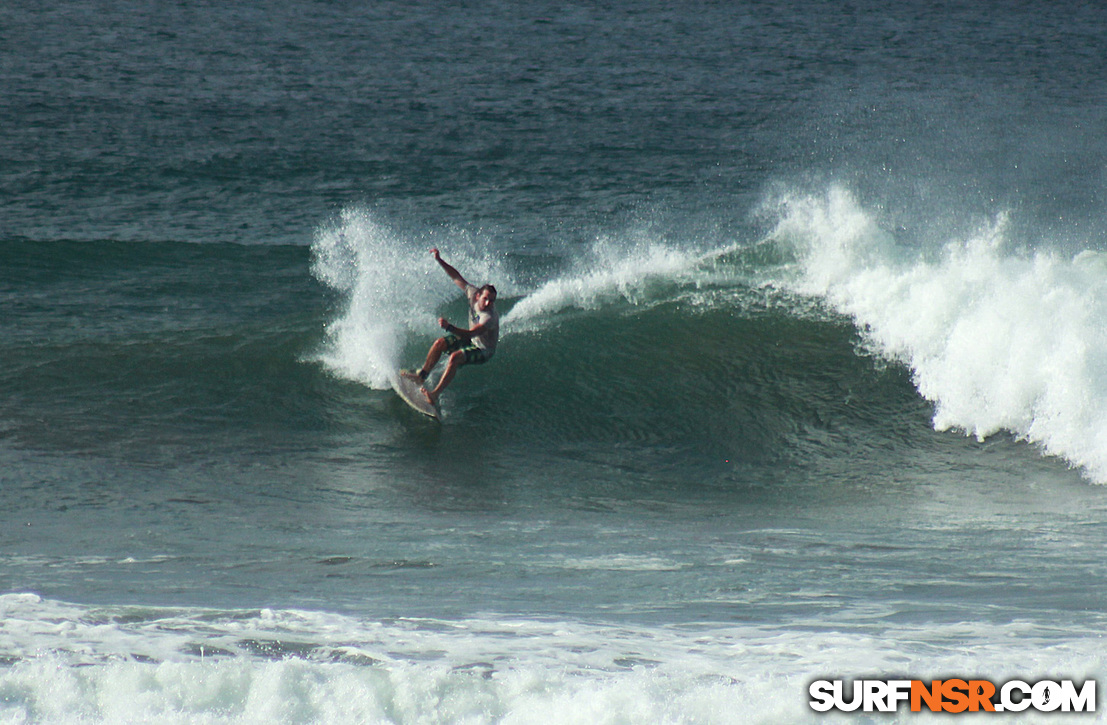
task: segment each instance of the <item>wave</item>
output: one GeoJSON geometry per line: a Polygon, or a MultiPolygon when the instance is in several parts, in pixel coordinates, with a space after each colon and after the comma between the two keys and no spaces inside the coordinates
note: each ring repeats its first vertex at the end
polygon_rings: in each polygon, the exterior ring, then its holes
{"type": "MultiPolygon", "coordinates": [[[[493,377],[470,375],[445,404],[457,423],[494,427],[505,436],[524,429],[531,442],[570,445],[572,441],[625,446],[656,460],[685,449],[704,457],[767,463],[811,458],[855,458],[866,449],[927,447],[926,418],[937,431],[961,430],[982,440],[1004,430],[1077,468],[1094,481],[1107,482],[1107,339],[1101,322],[1107,299],[1107,258],[1088,250],[1070,258],[1051,251],[1012,252],[1004,215],[977,233],[933,251],[900,244],[847,190],[834,187],[822,194],[777,194],[761,210],[769,221],[765,237],[713,249],[632,235],[600,237],[591,247],[568,256],[567,267],[530,286],[516,281],[522,274],[465,238],[446,255],[475,280],[492,280],[500,287],[504,342],[493,377]]],[[[363,211],[347,211],[333,227],[319,232],[313,249],[316,277],[344,295],[346,308],[327,328],[328,340],[320,359],[332,373],[384,390],[390,373],[397,365],[418,363],[436,332],[434,318],[464,314],[456,293],[425,254],[433,239],[407,237],[389,230],[363,211]]]]}
{"type": "MultiPolygon", "coordinates": [[[[461,374],[443,401],[451,429],[467,428],[518,445],[523,451],[554,450],[568,457],[649,473],[683,471],[690,481],[713,477],[733,465],[770,466],[785,462],[857,458],[880,447],[900,449],[917,434],[928,432],[917,400],[901,372],[857,351],[857,334],[847,319],[783,288],[774,278],[789,259],[769,243],[711,248],[634,235],[599,237],[590,247],[571,256],[564,268],[529,286],[516,280],[531,273],[480,255],[479,247],[466,240],[443,251],[465,274],[495,282],[501,290],[503,344],[489,367],[461,374]]],[[[426,254],[427,239],[405,239],[362,211],[351,211],[316,237],[315,275],[345,297],[318,360],[334,375],[386,390],[390,369],[419,362],[437,331],[432,321],[441,313],[456,319],[465,309],[457,293],[426,254]]]]}
{"type": "Polygon", "coordinates": [[[1054,631],[1027,623],[934,625],[837,632],[815,622],[769,629],[750,625],[633,626],[583,622],[496,618],[456,620],[400,619],[379,621],[307,610],[228,610],[76,605],[24,593],[0,595],[5,635],[0,642],[0,719],[16,722],[234,722],[251,721],[374,722],[624,722],[629,712],[639,722],[809,721],[807,686],[812,678],[835,672],[907,672],[920,678],[970,670],[1024,677],[1047,677],[1059,670],[1073,676],[1095,672],[1102,661],[1094,631],[1073,631],[1069,640],[1058,642],[1054,631]],[[1023,652],[1028,647],[1037,653],[1029,671],[1023,652]]]}
{"type": "Polygon", "coordinates": [[[795,292],[818,297],[855,321],[873,350],[908,367],[919,393],[934,404],[933,425],[938,431],[960,430],[981,440],[1005,430],[1080,469],[1095,482],[1107,481],[1107,256],[1090,250],[1070,256],[1046,249],[1027,251],[1034,240],[1012,240],[1007,215],[1001,214],[980,229],[931,252],[909,252],[878,224],[878,216],[862,207],[847,190],[836,187],[823,194],[783,194],[771,202],[769,213],[778,219],[769,239],[795,252],[797,272],[786,281],[795,292]]]}
{"type": "Polygon", "coordinates": [[[504,343],[490,367],[464,373],[449,391],[444,408],[453,428],[487,432],[526,451],[539,446],[611,465],[674,470],[736,461],[753,465],[822,461],[890,463],[885,455],[943,446],[931,431],[959,430],[983,439],[1005,430],[1098,481],[1107,481],[1107,339],[1101,322],[1107,299],[1107,259],[1094,252],[1020,251],[1004,217],[938,249],[914,248],[898,240],[845,189],[818,194],[781,194],[766,204],[767,234],[715,247],[640,234],[604,236],[552,269],[548,257],[505,254],[464,235],[397,232],[364,210],[350,209],[317,234],[312,248],[250,248],[221,245],[3,242],[0,251],[15,273],[6,281],[18,308],[8,324],[0,383],[22,400],[4,422],[4,437],[30,447],[58,443],[93,450],[122,440],[146,447],[150,430],[183,447],[217,429],[312,443],[304,434],[361,430],[396,413],[375,404],[366,412],[363,386],[385,391],[392,369],[420,362],[437,330],[435,317],[463,318],[464,302],[426,252],[436,245],[474,282],[492,281],[500,288],[504,343]],[[332,376],[360,383],[357,390],[331,385],[332,376]]]}

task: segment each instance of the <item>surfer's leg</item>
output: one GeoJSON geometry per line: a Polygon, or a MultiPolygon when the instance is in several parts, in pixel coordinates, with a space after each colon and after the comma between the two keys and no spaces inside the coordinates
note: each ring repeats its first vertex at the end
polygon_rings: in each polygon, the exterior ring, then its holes
{"type": "Polygon", "coordinates": [[[456,373],[457,369],[466,362],[466,353],[460,349],[452,353],[448,359],[446,367],[433,390],[423,389],[424,393],[432,404],[436,404],[438,397],[441,393],[449,384],[456,373]]]}
{"type": "Polygon", "coordinates": [[[442,355],[446,350],[449,344],[447,338],[443,337],[437,339],[432,345],[428,352],[426,360],[422,368],[419,372],[419,377],[424,381],[437,364],[442,355]]]}

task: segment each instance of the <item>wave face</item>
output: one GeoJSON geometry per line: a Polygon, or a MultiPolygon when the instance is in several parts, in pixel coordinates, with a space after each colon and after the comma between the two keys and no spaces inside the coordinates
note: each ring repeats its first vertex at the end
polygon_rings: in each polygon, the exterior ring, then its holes
{"type": "MultiPolygon", "coordinates": [[[[833,187],[820,194],[781,193],[766,202],[761,211],[770,231],[756,241],[714,248],[634,235],[600,238],[538,283],[518,283],[527,271],[484,258],[469,240],[452,251],[462,272],[500,285],[505,353],[496,358],[494,382],[481,372],[467,371],[446,410],[464,425],[495,425],[498,432],[543,444],[568,441],[627,446],[656,459],[690,450],[706,458],[766,463],[846,456],[882,445],[931,445],[915,422],[929,417],[937,431],[960,430],[981,440],[1004,431],[1062,459],[1095,481],[1107,482],[1107,339],[1101,322],[1107,298],[1107,258],[1088,250],[1072,256],[1020,248],[1003,215],[971,234],[930,251],[901,244],[845,188],[833,187]],[[908,379],[931,410],[907,392],[908,379]]],[[[385,390],[389,369],[420,362],[438,314],[463,315],[455,291],[418,244],[388,232],[363,212],[349,212],[334,227],[316,236],[314,274],[343,295],[346,310],[330,325],[321,361],[333,373],[385,390]]]]}
{"type": "MultiPolygon", "coordinates": [[[[772,276],[787,271],[786,258],[766,244],[708,248],[630,234],[601,238],[535,284],[517,280],[538,276],[524,266],[484,259],[467,242],[444,249],[444,256],[475,282],[492,281],[500,288],[503,345],[490,365],[461,372],[443,402],[450,427],[488,431],[492,438],[513,441],[523,450],[580,448],[585,454],[673,470],[698,470],[709,478],[728,465],[773,466],[860,453],[925,431],[920,405],[902,373],[858,349],[858,335],[847,319],[781,286],[772,276]]],[[[426,252],[427,240],[410,241],[387,231],[368,215],[353,211],[315,238],[314,275],[340,294],[340,307],[317,359],[331,374],[378,389],[387,389],[390,370],[419,363],[438,331],[433,321],[440,315],[461,320],[465,310],[459,295],[426,252]]]]}

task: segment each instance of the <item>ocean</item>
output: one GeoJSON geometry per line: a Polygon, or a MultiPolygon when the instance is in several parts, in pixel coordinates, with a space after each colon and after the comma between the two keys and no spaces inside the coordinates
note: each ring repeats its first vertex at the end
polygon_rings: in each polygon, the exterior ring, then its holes
{"type": "MultiPolygon", "coordinates": [[[[0,674],[0,723],[694,723],[915,722],[912,711],[825,715],[810,708],[809,684],[822,679],[1100,680],[1107,669],[1107,119],[1107,8],[1099,4],[786,0],[781,2],[118,2],[8,0],[0,8],[0,674]],[[471,282],[498,286],[502,336],[493,361],[461,370],[443,396],[441,425],[412,412],[389,388],[392,371],[421,362],[443,316],[461,324],[465,301],[428,252],[433,246],[471,282]]],[[[1005,722],[1063,717],[1029,710],[1005,722]]]]}

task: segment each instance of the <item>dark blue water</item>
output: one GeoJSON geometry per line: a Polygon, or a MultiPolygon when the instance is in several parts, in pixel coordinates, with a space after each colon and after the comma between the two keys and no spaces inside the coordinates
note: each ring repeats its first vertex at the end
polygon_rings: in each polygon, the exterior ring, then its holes
{"type": "Polygon", "coordinates": [[[349,4],[273,2],[254,4],[7,3],[0,13],[0,481],[0,713],[14,721],[550,721],[771,722],[808,720],[806,683],[825,674],[1006,677],[1097,676],[1102,671],[1107,413],[1107,260],[1104,256],[1105,12],[1097,7],[942,3],[349,4]],[[460,321],[465,305],[426,251],[433,245],[472,282],[498,285],[504,336],[491,364],[462,371],[443,399],[444,424],[425,422],[389,390],[391,371],[421,361],[443,315],[460,321]]]}

